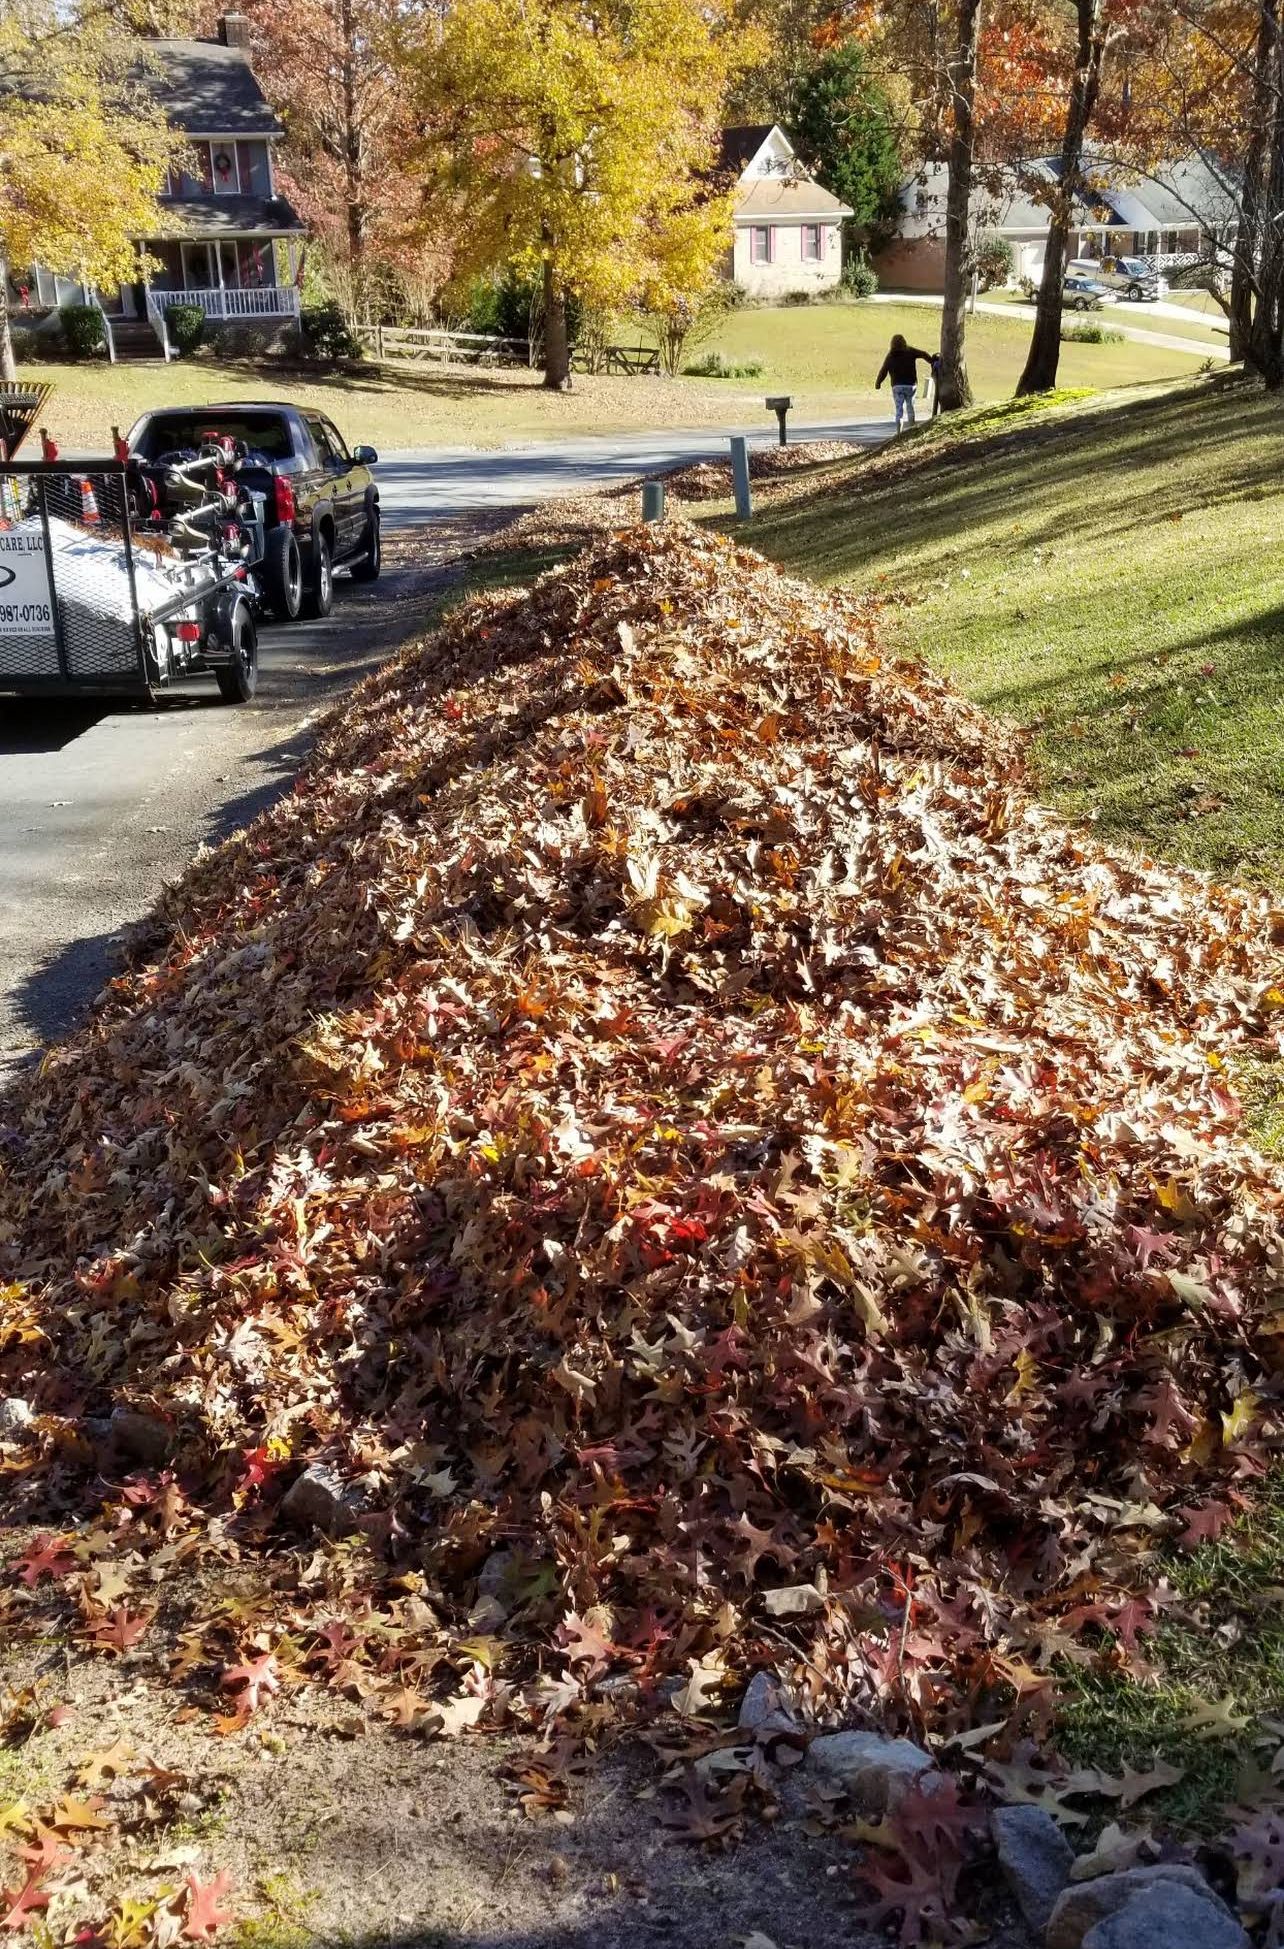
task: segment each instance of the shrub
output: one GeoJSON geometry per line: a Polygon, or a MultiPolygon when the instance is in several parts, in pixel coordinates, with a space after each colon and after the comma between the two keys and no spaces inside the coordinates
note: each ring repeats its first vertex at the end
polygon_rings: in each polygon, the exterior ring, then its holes
{"type": "Polygon", "coordinates": [[[812,303],[816,295],[811,289],[795,289],[784,293],[781,300],[783,304],[793,306],[805,306],[812,303]]]}
{"type": "Polygon", "coordinates": [[[68,305],[60,308],[59,317],[68,353],[74,359],[91,357],[104,348],[106,343],[103,315],[97,307],[85,305],[68,305]]]}
{"type": "Polygon", "coordinates": [[[1070,325],[1063,324],[1060,335],[1061,341],[1099,345],[1124,343],[1124,334],[1105,325],[1094,322],[1078,322],[1070,325]]]}
{"type": "Polygon", "coordinates": [[[754,358],[738,361],[729,361],[721,351],[714,350],[704,354],[698,359],[682,368],[685,376],[704,378],[748,379],[760,377],[764,370],[763,362],[754,358]]]}
{"type": "Polygon", "coordinates": [[[677,293],[662,284],[658,291],[649,294],[644,291],[640,313],[649,323],[656,339],[662,370],[671,377],[683,370],[686,351],[713,332],[729,308],[727,287],[719,283],[692,295],[677,293]]]}
{"type": "Polygon", "coordinates": [[[303,308],[300,317],[300,327],[305,350],[311,357],[332,360],[360,359],[362,347],[340,306],[332,302],[303,308]]]}
{"type": "Polygon", "coordinates": [[[737,281],[732,281],[724,286],[726,307],[729,310],[741,309],[750,305],[752,301],[746,287],[737,281]]]}
{"type": "Polygon", "coordinates": [[[204,309],[200,305],[177,302],[165,306],[165,319],[169,337],[174,348],[181,357],[192,356],[200,346],[205,333],[206,319],[204,309]]]}
{"type": "Polygon", "coordinates": [[[864,255],[860,253],[849,259],[842,271],[841,284],[844,291],[858,299],[867,299],[878,292],[878,276],[864,255]]]}
{"type": "Polygon", "coordinates": [[[1012,275],[1015,259],[1010,241],[995,233],[983,233],[979,241],[975,262],[981,290],[988,290],[1007,283],[1012,275]]]}
{"type": "Polygon", "coordinates": [[[1034,280],[1030,276],[1026,275],[1019,280],[1019,288],[1024,299],[1030,302],[1034,302],[1038,294],[1038,288],[1034,280]]]}

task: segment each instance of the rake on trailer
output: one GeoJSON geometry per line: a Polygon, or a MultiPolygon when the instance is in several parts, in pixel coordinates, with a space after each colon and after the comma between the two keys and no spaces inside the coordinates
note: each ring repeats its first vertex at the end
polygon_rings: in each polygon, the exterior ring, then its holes
{"type": "Polygon", "coordinates": [[[54,388],[51,384],[16,381],[0,381],[0,461],[13,459],[22,443],[40,417],[52,396],[54,388]]]}

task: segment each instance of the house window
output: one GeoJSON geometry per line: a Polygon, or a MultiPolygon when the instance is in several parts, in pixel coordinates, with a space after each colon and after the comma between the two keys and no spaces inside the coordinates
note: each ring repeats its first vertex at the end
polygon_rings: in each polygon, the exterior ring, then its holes
{"type": "Polygon", "coordinates": [[[216,140],[211,145],[212,173],[213,188],[216,194],[235,194],[240,190],[235,141],[224,141],[216,140]]]}
{"type": "Polygon", "coordinates": [[[236,243],[237,281],[241,288],[262,288],[271,282],[268,272],[269,261],[265,245],[242,239],[236,243]]]}
{"type": "Polygon", "coordinates": [[[771,226],[753,226],[750,233],[750,260],[752,264],[761,265],[770,264],[773,260],[773,232],[771,226]]]}
{"type": "Polygon", "coordinates": [[[802,229],[802,258],[804,262],[821,262],[823,253],[823,234],[821,225],[805,225],[802,229]]]}
{"type": "Polygon", "coordinates": [[[186,143],[180,154],[180,159],[170,167],[165,193],[176,196],[191,197],[209,193],[213,187],[210,144],[206,140],[186,143]]]}
{"type": "Polygon", "coordinates": [[[1165,254],[1176,254],[1179,249],[1179,236],[1177,230],[1172,229],[1163,232],[1163,250],[1165,254]]]}
{"type": "Polygon", "coordinates": [[[235,144],[241,193],[266,198],[271,194],[267,146],[266,141],[239,141],[235,144]]]}

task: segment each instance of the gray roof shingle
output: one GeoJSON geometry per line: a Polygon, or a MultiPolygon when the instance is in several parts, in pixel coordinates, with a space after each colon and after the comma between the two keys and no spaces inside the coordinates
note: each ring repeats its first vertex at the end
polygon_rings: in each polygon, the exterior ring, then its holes
{"type": "Polygon", "coordinates": [[[282,197],[267,198],[229,194],[195,198],[162,198],[159,204],[165,225],[165,235],[189,238],[211,238],[244,235],[276,236],[302,231],[305,227],[288,201],[282,197]]]}
{"type": "Polygon", "coordinates": [[[146,41],[148,61],[140,70],[140,79],[163,106],[172,124],[190,135],[214,134],[274,136],[284,133],[283,125],[267,103],[244,49],[213,41],[190,39],[157,39],[146,41]]]}

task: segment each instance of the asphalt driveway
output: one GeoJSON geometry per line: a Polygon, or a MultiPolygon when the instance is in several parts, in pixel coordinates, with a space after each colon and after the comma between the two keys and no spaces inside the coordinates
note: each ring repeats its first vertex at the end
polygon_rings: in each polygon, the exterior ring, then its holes
{"type": "MultiPolygon", "coordinates": [[[[71,1025],[111,972],[121,931],[146,914],[166,881],[180,873],[200,845],[215,843],[251,819],[287,787],[308,745],[314,718],[427,619],[441,581],[429,569],[388,571],[377,585],[357,586],[338,578],[335,611],[326,621],[262,631],[259,695],[249,707],[225,707],[210,684],[194,684],[165,698],[155,709],[113,702],[67,704],[0,698],[0,1076],[71,1025]]],[[[448,449],[387,455],[377,469],[386,528],[441,529],[424,539],[428,553],[470,517],[620,482],[637,474],[726,451],[726,435],[705,430],[486,451],[448,449]]],[[[880,421],[813,431],[867,442],[886,436],[880,421]]]]}

